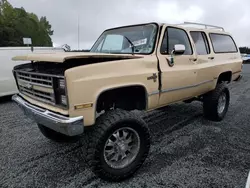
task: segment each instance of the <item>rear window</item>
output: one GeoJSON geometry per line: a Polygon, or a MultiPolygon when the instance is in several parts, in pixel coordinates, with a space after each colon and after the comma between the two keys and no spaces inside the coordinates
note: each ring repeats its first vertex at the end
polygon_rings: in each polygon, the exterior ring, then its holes
{"type": "Polygon", "coordinates": [[[210,37],[213,47],[215,53],[231,53],[238,52],[238,50],[231,36],[223,34],[218,34],[212,33],[211,32],[210,37]]]}

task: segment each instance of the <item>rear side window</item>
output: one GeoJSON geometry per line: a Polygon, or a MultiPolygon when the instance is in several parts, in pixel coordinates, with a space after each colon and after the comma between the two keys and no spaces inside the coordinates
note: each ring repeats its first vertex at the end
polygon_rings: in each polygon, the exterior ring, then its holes
{"type": "Polygon", "coordinates": [[[215,53],[231,53],[238,52],[238,50],[231,36],[223,34],[218,34],[212,33],[211,32],[210,37],[213,47],[215,53]]]}
{"type": "Polygon", "coordinates": [[[203,32],[195,31],[191,31],[190,33],[193,40],[195,44],[196,50],[198,55],[206,55],[210,53],[210,50],[206,34],[203,32]]]}

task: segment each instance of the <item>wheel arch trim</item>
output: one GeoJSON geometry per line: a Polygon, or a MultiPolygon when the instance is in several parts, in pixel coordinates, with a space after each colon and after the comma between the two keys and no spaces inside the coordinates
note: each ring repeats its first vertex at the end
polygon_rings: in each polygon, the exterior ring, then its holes
{"type": "MultiPolygon", "coordinates": [[[[94,111],[96,112],[98,101],[98,100],[102,94],[108,91],[111,91],[116,89],[120,89],[128,87],[141,87],[143,88],[145,93],[145,97],[146,101],[145,100],[146,105],[146,109],[148,109],[148,96],[149,96],[146,86],[142,84],[136,83],[132,83],[134,84],[128,84],[115,86],[109,87],[104,88],[98,91],[96,97],[95,96],[95,101],[93,107],[94,107],[94,111]]],[[[96,113],[95,115],[95,120],[96,118],[96,113]]]]}

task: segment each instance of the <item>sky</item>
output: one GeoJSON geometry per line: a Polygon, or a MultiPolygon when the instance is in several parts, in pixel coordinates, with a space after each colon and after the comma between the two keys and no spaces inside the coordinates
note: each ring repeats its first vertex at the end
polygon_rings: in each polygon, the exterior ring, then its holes
{"type": "Polygon", "coordinates": [[[185,21],[189,21],[221,26],[225,28],[225,30],[232,34],[238,46],[250,46],[250,32],[248,31],[250,28],[250,0],[241,0],[240,3],[236,0],[88,0],[15,0],[8,0],[15,7],[22,7],[29,12],[33,12],[39,16],[46,16],[48,21],[51,23],[54,34],[52,37],[53,45],[56,46],[67,44],[73,49],[78,49],[78,38],[79,40],[79,49],[89,49],[104,30],[109,28],[126,25],[150,22],[177,23],[182,23],[185,21]],[[79,39],[78,36],[78,19],[79,21],[79,39]]]}

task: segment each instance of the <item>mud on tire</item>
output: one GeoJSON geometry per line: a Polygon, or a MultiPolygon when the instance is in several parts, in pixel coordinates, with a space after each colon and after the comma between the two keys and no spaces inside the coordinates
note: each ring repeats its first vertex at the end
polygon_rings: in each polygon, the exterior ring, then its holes
{"type": "Polygon", "coordinates": [[[122,110],[115,110],[107,112],[100,117],[99,118],[94,126],[88,141],[87,157],[87,161],[92,170],[96,175],[105,180],[110,181],[120,181],[129,177],[133,175],[141,166],[145,160],[148,154],[150,147],[150,137],[149,130],[146,123],[139,117],[130,112],[122,110]],[[131,149],[131,152],[125,151],[126,147],[131,149]],[[123,166],[122,163],[127,160],[127,164],[126,161],[123,166]],[[122,154],[119,156],[120,152],[122,154]]]}
{"type": "Polygon", "coordinates": [[[205,118],[206,118],[213,121],[221,121],[225,116],[228,110],[230,99],[230,95],[229,90],[225,83],[219,83],[214,90],[208,93],[203,96],[203,109],[205,118]]]}

